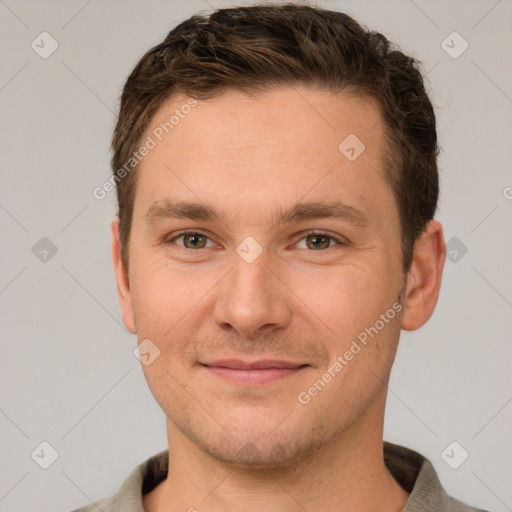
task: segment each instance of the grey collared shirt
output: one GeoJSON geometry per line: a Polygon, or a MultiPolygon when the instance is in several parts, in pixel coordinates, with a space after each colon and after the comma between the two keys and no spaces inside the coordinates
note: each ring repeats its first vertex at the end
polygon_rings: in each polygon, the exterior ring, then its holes
{"type": "MultiPolygon", "coordinates": [[[[402,512],[487,512],[469,506],[449,496],[444,490],[430,461],[417,452],[395,444],[384,442],[384,456],[385,464],[396,480],[410,495],[408,500],[402,512]]],[[[96,512],[100,510],[104,512],[144,512],[142,496],[152,490],[167,477],[168,465],[168,449],[151,457],[136,467],[124,481],[119,489],[114,495],[99,502],[71,511],[72,512],[96,512]]]]}

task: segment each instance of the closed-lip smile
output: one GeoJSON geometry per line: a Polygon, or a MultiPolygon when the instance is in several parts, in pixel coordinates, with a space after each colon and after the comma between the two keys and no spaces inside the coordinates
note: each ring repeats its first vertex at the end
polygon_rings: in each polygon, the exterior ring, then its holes
{"type": "Polygon", "coordinates": [[[235,384],[249,386],[257,386],[270,383],[298,373],[310,365],[282,360],[267,359],[251,361],[246,361],[239,359],[220,359],[209,362],[200,364],[208,371],[224,380],[235,384]]]}

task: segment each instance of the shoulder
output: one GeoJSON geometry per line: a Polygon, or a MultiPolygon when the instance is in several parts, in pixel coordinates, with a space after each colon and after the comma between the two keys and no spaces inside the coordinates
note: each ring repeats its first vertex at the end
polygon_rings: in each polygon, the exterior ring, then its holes
{"type": "Polygon", "coordinates": [[[106,498],[98,502],[80,508],[74,509],[68,512],[97,512],[99,509],[103,512],[110,512],[112,509],[112,497],[106,498]]]}
{"type": "Polygon", "coordinates": [[[384,458],[386,466],[396,480],[410,495],[405,507],[402,512],[432,512],[436,511],[443,512],[489,512],[484,510],[470,506],[454,497],[449,496],[443,487],[431,462],[421,454],[408,448],[384,441],[384,458]]]}
{"type": "Polygon", "coordinates": [[[75,509],[69,512],[98,512],[99,509],[102,512],[139,512],[144,510],[143,505],[143,496],[154,489],[157,485],[167,477],[168,463],[168,449],[151,457],[137,466],[133,470],[126,478],[116,493],[109,497],[82,507],[75,509]]]}
{"type": "Polygon", "coordinates": [[[449,506],[446,510],[450,512],[490,512],[483,509],[473,507],[466,504],[454,498],[450,497],[449,499],[450,501],[449,506]]]}

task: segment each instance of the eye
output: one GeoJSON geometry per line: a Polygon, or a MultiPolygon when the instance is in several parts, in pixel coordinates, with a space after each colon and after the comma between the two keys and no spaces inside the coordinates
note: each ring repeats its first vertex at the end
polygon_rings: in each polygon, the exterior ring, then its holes
{"type": "Polygon", "coordinates": [[[175,243],[182,238],[184,244],[182,245],[178,243],[177,245],[186,249],[202,249],[208,247],[213,247],[213,242],[207,236],[201,233],[193,231],[184,232],[166,241],[166,243],[175,243]],[[208,240],[211,243],[208,246],[208,240]]]}
{"type": "MultiPolygon", "coordinates": [[[[296,244],[298,248],[309,249],[315,251],[320,251],[330,248],[335,245],[345,245],[343,241],[327,233],[322,232],[312,231],[305,236],[296,244]],[[304,240],[306,245],[299,246],[304,240]]],[[[188,232],[183,232],[165,241],[165,243],[169,244],[173,243],[185,249],[202,249],[214,246],[214,244],[207,235],[196,231],[186,231],[188,232]]]]}
{"type": "Polygon", "coordinates": [[[338,245],[345,245],[341,240],[326,233],[320,232],[310,232],[297,243],[298,248],[303,248],[310,249],[316,251],[330,248],[332,246],[331,241],[333,241],[338,245]],[[301,247],[298,245],[303,241],[301,240],[305,240],[305,246],[301,247]]]}

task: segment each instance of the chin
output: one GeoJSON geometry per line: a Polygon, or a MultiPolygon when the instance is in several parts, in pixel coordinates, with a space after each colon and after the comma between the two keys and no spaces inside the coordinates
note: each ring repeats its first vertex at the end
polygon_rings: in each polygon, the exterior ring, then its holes
{"type": "Polygon", "coordinates": [[[231,425],[229,433],[225,431],[204,435],[203,431],[186,432],[187,436],[204,452],[214,459],[227,465],[241,469],[254,470],[288,469],[311,456],[331,440],[332,433],[327,432],[321,424],[313,425],[309,428],[291,429],[289,425],[285,426],[280,424],[269,433],[268,427],[259,429],[231,425]]]}

